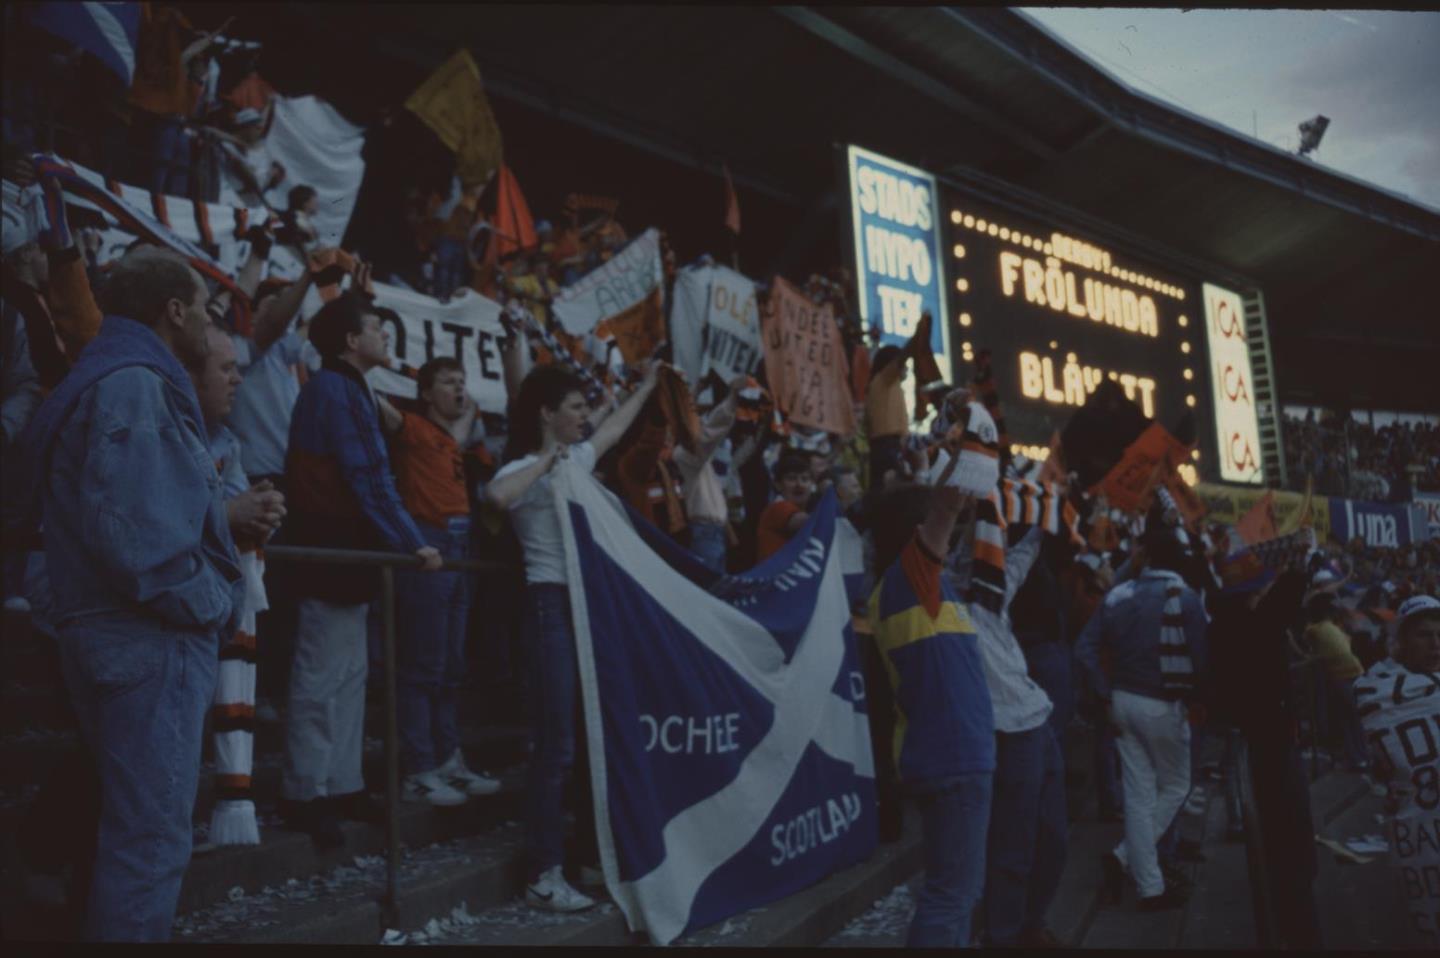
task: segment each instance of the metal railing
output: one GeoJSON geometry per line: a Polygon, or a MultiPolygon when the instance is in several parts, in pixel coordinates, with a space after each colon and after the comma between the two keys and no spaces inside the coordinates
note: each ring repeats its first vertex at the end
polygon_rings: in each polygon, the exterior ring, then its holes
{"type": "MultiPolygon", "coordinates": [[[[385,891],[380,903],[382,923],[381,933],[397,925],[399,904],[398,877],[400,850],[398,823],[400,780],[399,773],[395,619],[395,593],[394,572],[395,568],[417,568],[423,563],[415,554],[278,545],[264,547],[265,561],[380,567],[382,582],[381,597],[384,715],[386,870],[385,891]]],[[[483,572],[508,571],[512,566],[493,560],[464,559],[445,561],[441,568],[446,571],[483,572]]]]}

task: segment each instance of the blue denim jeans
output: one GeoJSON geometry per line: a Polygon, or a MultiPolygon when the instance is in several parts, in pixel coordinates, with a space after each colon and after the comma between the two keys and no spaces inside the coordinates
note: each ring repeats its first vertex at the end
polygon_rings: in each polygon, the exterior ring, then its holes
{"type": "Polygon", "coordinates": [[[85,931],[91,941],[168,942],[192,842],[192,814],[197,792],[203,725],[217,682],[219,642],[216,636],[172,631],[134,616],[99,616],[68,622],[59,629],[60,659],[82,733],[95,757],[101,793],[101,814],[85,931]]]}
{"type": "Polygon", "coordinates": [[[723,574],[726,570],[727,545],[725,525],[707,522],[691,522],[690,527],[690,550],[703,562],[706,567],[723,574]]]}
{"type": "MultiPolygon", "coordinates": [[[[567,586],[541,583],[527,585],[524,633],[528,649],[529,691],[533,748],[528,775],[526,834],[530,881],[536,880],[543,872],[564,862],[563,804],[566,780],[575,758],[576,742],[575,703],[579,689],[575,639],[567,586]]],[[[588,809],[578,809],[578,814],[586,814],[588,809]]]]}
{"type": "Polygon", "coordinates": [[[988,847],[984,903],[986,944],[1004,946],[1014,944],[1022,932],[1039,930],[1045,926],[1045,916],[1057,890],[1066,860],[1067,822],[1063,758],[1053,729],[1048,723],[1021,733],[997,733],[997,760],[988,847]]]}
{"type": "MultiPolygon", "coordinates": [[[[402,765],[406,775],[433,770],[450,759],[460,744],[457,716],[458,691],[465,675],[465,649],[470,601],[469,574],[456,571],[427,572],[405,569],[396,571],[397,705],[402,765]]],[[[452,518],[445,529],[417,522],[427,544],[438,549],[444,559],[464,559],[468,553],[470,518],[452,518]]]]}
{"type": "Polygon", "coordinates": [[[917,786],[908,790],[915,798],[922,817],[925,861],[925,879],[907,937],[907,947],[964,948],[970,945],[972,916],[984,887],[987,829],[990,821],[993,786],[993,773],[983,772],[959,776],[931,786],[917,786]]]}

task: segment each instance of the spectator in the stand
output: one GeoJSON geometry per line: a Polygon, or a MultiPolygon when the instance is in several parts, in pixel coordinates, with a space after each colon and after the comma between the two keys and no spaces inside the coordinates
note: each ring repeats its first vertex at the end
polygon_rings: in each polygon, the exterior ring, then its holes
{"type": "Polygon", "coordinates": [[[1440,723],[1440,695],[1436,695],[1436,676],[1440,671],[1440,599],[1420,594],[1403,603],[1398,610],[1392,656],[1373,666],[1355,686],[1356,699],[1374,753],[1377,778],[1386,785],[1389,801],[1390,855],[1396,879],[1392,887],[1405,894],[1410,914],[1407,945],[1434,950],[1440,941],[1434,920],[1436,891],[1426,879],[1440,863],[1440,852],[1433,837],[1435,812],[1440,801],[1440,763],[1434,748],[1425,749],[1411,743],[1422,741],[1415,729],[1429,730],[1440,723]]]}
{"type": "Polygon", "coordinates": [[[1305,630],[1304,639],[1321,666],[1318,678],[1321,684],[1316,691],[1322,698],[1324,715],[1331,734],[1338,732],[1342,739],[1346,759],[1352,771],[1364,771],[1367,765],[1366,748],[1355,704],[1352,687],[1363,671],[1361,664],[1351,650],[1351,640],[1339,623],[1339,612],[1332,594],[1322,593],[1311,598],[1305,609],[1309,624],[1305,630]]]}
{"type": "MultiPolygon", "coordinates": [[[[441,567],[441,552],[428,544],[398,496],[380,429],[376,401],[364,373],[387,361],[387,336],[374,307],[355,289],[332,300],[312,320],[309,337],[324,360],[322,369],[308,380],[295,403],[287,452],[285,493],[290,502],[286,541],[295,545],[408,552],[417,556],[426,572],[441,567]]],[[[300,602],[287,717],[283,814],[293,826],[308,832],[321,848],[344,844],[337,818],[381,820],[384,815],[365,791],[361,769],[367,661],[366,607],[379,592],[379,569],[317,565],[294,583],[300,602]]]]}
{"type": "MultiPolygon", "coordinates": [[[[434,573],[399,570],[396,574],[397,694],[405,799],[440,806],[460,805],[470,796],[492,794],[500,788],[498,780],[469,771],[459,744],[458,703],[460,684],[465,676],[465,649],[471,591],[468,572],[448,570],[434,573]]],[[[382,427],[391,439],[397,488],[426,541],[447,560],[468,558],[470,539],[470,505],[465,483],[464,451],[484,437],[471,435],[476,421],[476,406],[466,391],[466,375],[458,359],[441,356],[426,363],[418,372],[418,391],[423,413],[401,412],[380,398],[382,427]]]]}
{"type": "Polygon", "coordinates": [[[279,242],[295,249],[302,260],[318,245],[318,232],[313,221],[320,208],[318,192],[311,186],[302,184],[291,188],[287,195],[287,210],[281,215],[282,225],[278,237],[279,242]]]}
{"type": "MultiPolygon", "coordinates": [[[[268,281],[260,286],[252,306],[253,325],[250,337],[236,335],[235,342],[243,379],[226,423],[239,439],[243,470],[253,483],[268,483],[272,489],[285,492],[285,463],[292,413],[301,389],[302,378],[320,369],[320,356],[308,340],[309,317],[300,314],[302,304],[313,285],[313,275],[308,270],[295,282],[268,281]]],[[[257,718],[278,719],[278,710],[286,700],[294,636],[296,604],[290,586],[300,578],[295,567],[274,563],[267,567],[266,587],[269,609],[259,617],[257,649],[257,718]]],[[[360,267],[355,281],[363,285],[365,266],[360,267]]],[[[260,250],[252,245],[252,256],[260,250]]]]}
{"type": "Polygon", "coordinates": [[[774,479],[780,496],[769,504],[759,517],[756,536],[756,562],[762,562],[780,550],[810,519],[806,510],[814,488],[809,456],[797,450],[785,448],[775,466],[774,479]]]}
{"type": "MultiPolygon", "coordinates": [[[[249,204],[272,208],[271,194],[286,178],[285,167],[272,158],[264,142],[268,121],[267,115],[256,109],[247,107],[236,112],[233,123],[234,135],[219,134],[226,165],[239,196],[249,204]]],[[[274,112],[273,100],[266,112],[274,112]]]]}
{"type": "Polygon", "coordinates": [[[865,400],[865,422],[870,454],[870,485],[874,488],[883,488],[883,476],[891,469],[902,470],[905,454],[904,441],[909,433],[909,413],[902,384],[905,378],[907,364],[919,351],[927,346],[918,336],[912,336],[902,347],[884,346],[874,353],[865,400]]]}
{"type": "Polygon", "coordinates": [[[167,941],[192,843],[191,820],[200,766],[200,735],[215,686],[220,636],[229,632],[239,600],[240,573],[195,393],[182,361],[202,362],[206,348],[206,287],[195,272],[174,256],[148,249],[134,251],[113,268],[105,292],[107,315],[99,335],[40,409],[27,436],[28,499],[42,503],[47,559],[55,596],[62,663],[82,731],[97,760],[103,800],[98,849],[87,917],[87,934],[93,940],[167,941]]]}
{"type": "Polygon", "coordinates": [[[749,377],[740,377],[730,383],[728,395],[706,414],[701,424],[701,434],[693,451],[678,445],[674,450],[673,458],[682,478],[685,509],[689,526],[690,548],[710,568],[718,572],[726,571],[728,506],[720,477],[713,467],[712,461],[717,449],[726,439],[735,421],[739,390],[746,385],[749,377]]]}
{"type": "MultiPolygon", "coordinates": [[[[1045,921],[1064,869],[1067,835],[1063,754],[1049,719],[1054,707],[1044,690],[1029,676],[1027,664],[1014,634],[1008,608],[1040,552],[1043,531],[1034,526],[1003,551],[1005,592],[998,602],[981,593],[976,576],[971,578],[970,608],[978,633],[982,662],[993,705],[996,734],[996,764],[983,906],[986,945],[1050,947],[1057,942],[1045,921]]],[[[978,522],[975,550],[981,545],[978,522]]]]}
{"type": "Polygon", "coordinates": [[[869,619],[893,689],[897,747],[894,758],[901,784],[918,802],[924,829],[925,879],[907,937],[908,946],[962,948],[971,944],[971,917],[983,891],[996,750],[992,706],[968,609],[940,573],[959,516],[968,499],[957,487],[942,482],[937,488],[913,486],[891,490],[878,498],[870,520],[875,534],[878,584],[870,601],[869,619]]]}
{"type": "MultiPolygon", "coordinates": [[[[524,553],[527,585],[526,634],[529,642],[531,715],[534,744],[529,773],[526,823],[527,863],[527,903],[542,910],[569,912],[592,908],[594,901],[569,885],[561,873],[564,856],[562,802],[565,780],[575,758],[579,703],[576,655],[564,550],[549,473],[561,457],[583,472],[592,472],[599,458],[620,440],[654,390],[661,364],[653,363],[640,387],[599,425],[588,442],[582,438],[589,414],[581,379],[556,365],[539,366],[527,375],[509,407],[510,435],[505,454],[507,462],[485,488],[486,501],[509,512],[524,553]]],[[[583,807],[576,811],[583,828],[592,811],[583,807]]]]}
{"type": "Polygon", "coordinates": [[[210,820],[209,841],[213,845],[259,844],[259,832],[252,791],[253,714],[255,683],[255,614],[266,603],[258,550],[284,516],[284,496],[265,481],[251,487],[243,469],[239,439],[222,422],[232,408],[240,378],[233,339],[213,323],[208,329],[208,354],[203,364],[190,370],[207,431],[211,455],[220,478],[228,523],[238,551],[245,587],[235,632],[221,636],[222,650],[212,721],[214,730],[216,774],[220,777],[210,820]]]}
{"type": "Polygon", "coordinates": [[[190,196],[191,138],[185,124],[196,105],[190,78],[190,67],[211,45],[217,32],[196,34],[187,18],[174,6],[167,4],[148,4],[141,7],[141,20],[135,54],[135,73],[130,92],[130,103],[138,109],[135,128],[144,139],[142,148],[154,164],[145,180],[153,192],[174,196],[190,196]]]}
{"type": "Polygon", "coordinates": [[[1184,561],[1183,548],[1172,532],[1157,525],[1147,527],[1146,549],[1150,564],[1138,577],[1114,588],[1079,637],[1076,653],[1090,683],[1105,705],[1108,721],[1115,726],[1124,782],[1125,836],[1115,850],[1102,858],[1111,898],[1118,897],[1126,865],[1137,886],[1142,911],[1183,907],[1188,890],[1164,877],[1158,861],[1156,844],[1184,802],[1190,783],[1190,733],[1185,700],[1195,698],[1198,677],[1206,671],[1205,613],[1198,597],[1178,573],[1184,561]],[[1113,662],[1110,676],[1100,665],[1101,649],[1110,650],[1113,662]]]}

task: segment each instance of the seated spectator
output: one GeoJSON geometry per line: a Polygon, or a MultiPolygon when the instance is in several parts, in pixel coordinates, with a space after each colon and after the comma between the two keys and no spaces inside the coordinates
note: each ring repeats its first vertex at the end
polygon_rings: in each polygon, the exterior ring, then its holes
{"type": "MultiPolygon", "coordinates": [[[[465,649],[470,601],[470,573],[452,570],[430,573],[402,569],[396,572],[397,700],[405,800],[444,806],[462,805],[468,796],[494,794],[501,786],[495,779],[469,771],[461,750],[457,710],[460,684],[465,676],[465,649]]],[[[391,440],[397,489],[426,541],[447,560],[468,558],[470,538],[470,506],[465,483],[464,453],[484,435],[472,436],[477,410],[465,387],[465,372],[457,359],[442,356],[423,365],[417,376],[422,414],[400,412],[384,399],[379,399],[382,427],[391,440]]]]}
{"type": "Polygon", "coordinates": [[[757,525],[756,562],[763,562],[784,547],[787,541],[806,524],[810,516],[806,511],[814,486],[809,455],[788,448],[781,455],[775,467],[774,478],[780,496],[769,504],[761,514],[757,525]]]}
{"type": "MultiPolygon", "coordinates": [[[[388,360],[387,337],[374,307],[354,289],[327,303],[311,323],[310,337],[323,359],[323,368],[307,381],[295,403],[287,452],[285,492],[292,506],[287,525],[288,541],[296,545],[414,553],[428,572],[440,568],[442,553],[428,544],[399,498],[380,430],[376,400],[363,374],[388,360]]],[[[367,658],[366,614],[379,589],[379,569],[316,565],[293,583],[300,600],[288,706],[282,812],[291,826],[308,832],[322,849],[344,844],[337,818],[384,819],[365,791],[361,769],[367,658]]]]}
{"type": "Polygon", "coordinates": [[[1353,771],[1362,771],[1367,767],[1366,748],[1358,716],[1355,709],[1352,687],[1364,670],[1352,651],[1351,640],[1339,623],[1340,613],[1332,595],[1321,593],[1308,602],[1305,611],[1308,622],[1303,639],[1320,663],[1319,688],[1315,691],[1320,697],[1322,724],[1342,737],[1347,761],[1353,771]]]}

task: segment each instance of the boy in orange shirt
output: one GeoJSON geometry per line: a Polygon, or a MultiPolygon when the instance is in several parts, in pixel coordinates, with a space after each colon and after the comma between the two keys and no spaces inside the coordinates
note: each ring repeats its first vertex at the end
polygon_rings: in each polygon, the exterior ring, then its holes
{"type": "MultiPolygon", "coordinates": [[[[457,571],[422,572],[405,569],[396,571],[397,701],[405,800],[443,806],[463,804],[469,796],[495,793],[500,782],[468,770],[461,752],[457,716],[458,691],[465,672],[464,651],[470,599],[469,573],[457,571]]],[[[389,438],[397,490],[428,544],[438,549],[447,561],[468,557],[470,515],[463,456],[476,416],[475,404],[466,392],[464,367],[453,357],[439,357],[425,364],[417,373],[423,414],[403,413],[380,399],[382,425],[389,438]]]]}

